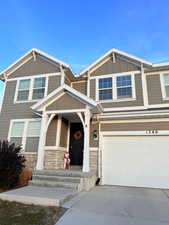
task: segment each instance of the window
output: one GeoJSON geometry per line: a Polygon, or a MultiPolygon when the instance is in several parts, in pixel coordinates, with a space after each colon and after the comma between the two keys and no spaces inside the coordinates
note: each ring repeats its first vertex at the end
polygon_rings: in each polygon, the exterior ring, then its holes
{"type": "Polygon", "coordinates": [[[33,95],[32,99],[40,99],[44,97],[45,91],[45,81],[46,83],[45,77],[40,77],[42,78],[35,78],[34,80],[33,95]]]}
{"type": "Polygon", "coordinates": [[[14,122],[12,126],[10,138],[10,142],[13,143],[17,144],[15,145],[18,146],[22,145],[22,141],[24,129],[24,122],[14,122]]]}
{"type": "Polygon", "coordinates": [[[36,100],[41,99],[45,97],[46,83],[46,78],[44,77],[36,77],[38,78],[33,78],[21,80],[18,81],[18,90],[15,92],[17,93],[15,98],[15,102],[18,101],[18,102],[27,101],[36,100]]]}
{"type": "Polygon", "coordinates": [[[21,80],[19,83],[18,93],[17,100],[20,101],[24,101],[28,100],[29,96],[30,88],[30,79],[26,79],[28,80],[21,80]]]}
{"type": "Polygon", "coordinates": [[[116,78],[117,90],[117,97],[118,99],[123,98],[132,98],[132,86],[131,75],[126,75],[128,76],[119,76],[116,78]]]}
{"type": "Polygon", "coordinates": [[[40,132],[41,125],[41,121],[39,120],[31,119],[25,119],[27,120],[19,121],[12,121],[10,134],[9,137],[9,141],[16,144],[16,146],[21,145],[24,151],[29,152],[36,152],[38,148],[40,132]],[[31,145],[31,149],[30,147],[31,145]]]}
{"type": "MultiPolygon", "coordinates": [[[[117,75],[117,74],[111,77],[103,78],[98,79],[98,100],[102,101],[109,100],[115,100],[115,101],[123,99],[125,100],[133,98],[133,99],[135,98],[134,79],[134,74],[121,75],[117,75]]],[[[168,91],[169,93],[169,90],[168,91]]]]}
{"type": "Polygon", "coordinates": [[[40,128],[41,124],[40,121],[30,121],[28,125],[28,129],[27,134],[28,137],[39,137],[40,135],[40,128]]]}
{"type": "Polygon", "coordinates": [[[164,74],[163,77],[164,82],[165,96],[164,97],[168,98],[169,96],[169,74],[164,74]]]}
{"type": "Polygon", "coordinates": [[[113,98],[112,91],[112,78],[110,77],[111,78],[107,78],[99,79],[99,100],[108,100],[113,98]]]}

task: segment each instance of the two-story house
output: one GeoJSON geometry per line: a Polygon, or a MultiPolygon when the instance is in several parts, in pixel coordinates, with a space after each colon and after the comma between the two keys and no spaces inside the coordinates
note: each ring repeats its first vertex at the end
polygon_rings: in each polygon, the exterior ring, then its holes
{"type": "Polygon", "coordinates": [[[142,187],[169,188],[169,63],[154,64],[145,60],[118,50],[112,49],[84,70],[79,75],[75,75],[69,65],[37,49],[33,49],[2,72],[0,78],[5,82],[5,89],[0,118],[0,139],[10,141],[22,146],[28,167],[38,170],[46,169],[51,170],[63,169],[64,152],[70,152],[71,165],[81,166],[83,172],[96,171],[101,180],[102,184],[134,186],[142,187]]]}

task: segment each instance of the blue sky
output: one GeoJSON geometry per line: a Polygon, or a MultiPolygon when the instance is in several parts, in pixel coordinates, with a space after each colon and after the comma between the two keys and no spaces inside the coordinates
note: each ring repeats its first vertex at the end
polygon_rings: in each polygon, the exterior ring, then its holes
{"type": "MultiPolygon", "coordinates": [[[[34,47],[42,50],[72,65],[74,71],[77,73],[110,49],[114,47],[127,52],[144,58],[151,61],[156,62],[169,61],[169,1],[165,0],[161,2],[152,0],[144,0],[140,1],[128,0],[103,0],[87,0],[83,1],[75,0],[64,0],[60,1],[52,0],[36,0],[7,0],[1,2],[0,25],[0,71],[8,66],[27,51],[34,47]]],[[[1,82],[0,87],[0,97],[2,92],[3,86],[1,82]]]]}

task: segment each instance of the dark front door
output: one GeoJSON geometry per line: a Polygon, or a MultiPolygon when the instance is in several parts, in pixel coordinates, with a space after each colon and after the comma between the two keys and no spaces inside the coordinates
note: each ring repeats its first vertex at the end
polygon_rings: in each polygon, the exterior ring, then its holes
{"type": "Polygon", "coordinates": [[[70,164],[73,165],[82,165],[83,163],[83,154],[84,138],[83,127],[81,123],[72,123],[70,127],[70,147],[69,151],[70,157],[70,164]]]}

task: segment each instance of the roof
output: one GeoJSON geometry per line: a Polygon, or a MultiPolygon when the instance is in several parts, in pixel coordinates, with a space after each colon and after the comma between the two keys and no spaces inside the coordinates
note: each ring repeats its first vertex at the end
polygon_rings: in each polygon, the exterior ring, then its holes
{"type": "Polygon", "coordinates": [[[82,75],[88,71],[103,60],[110,55],[114,53],[121,55],[134,60],[147,65],[150,66],[154,65],[152,63],[141,58],[136,56],[134,56],[130,54],[124,52],[120,50],[113,48],[107,52],[96,60],[96,61],[91,64],[81,72],[80,71],[80,75],[82,75]]]}
{"type": "Polygon", "coordinates": [[[21,61],[25,59],[31,54],[36,53],[50,60],[63,66],[70,69],[72,72],[71,66],[68,64],[48,54],[38,49],[34,48],[33,48],[21,57],[8,67],[0,73],[0,77],[2,77],[2,75],[7,74],[7,72],[13,68],[15,68],[20,62],[21,64],[21,61]]]}
{"type": "Polygon", "coordinates": [[[53,102],[57,96],[64,92],[65,92],[76,98],[78,98],[81,102],[90,106],[91,107],[99,107],[96,101],[88,97],[82,93],[69,86],[65,84],[55,90],[43,99],[38,102],[31,107],[34,110],[41,111],[41,108],[51,101],[53,102]]]}

